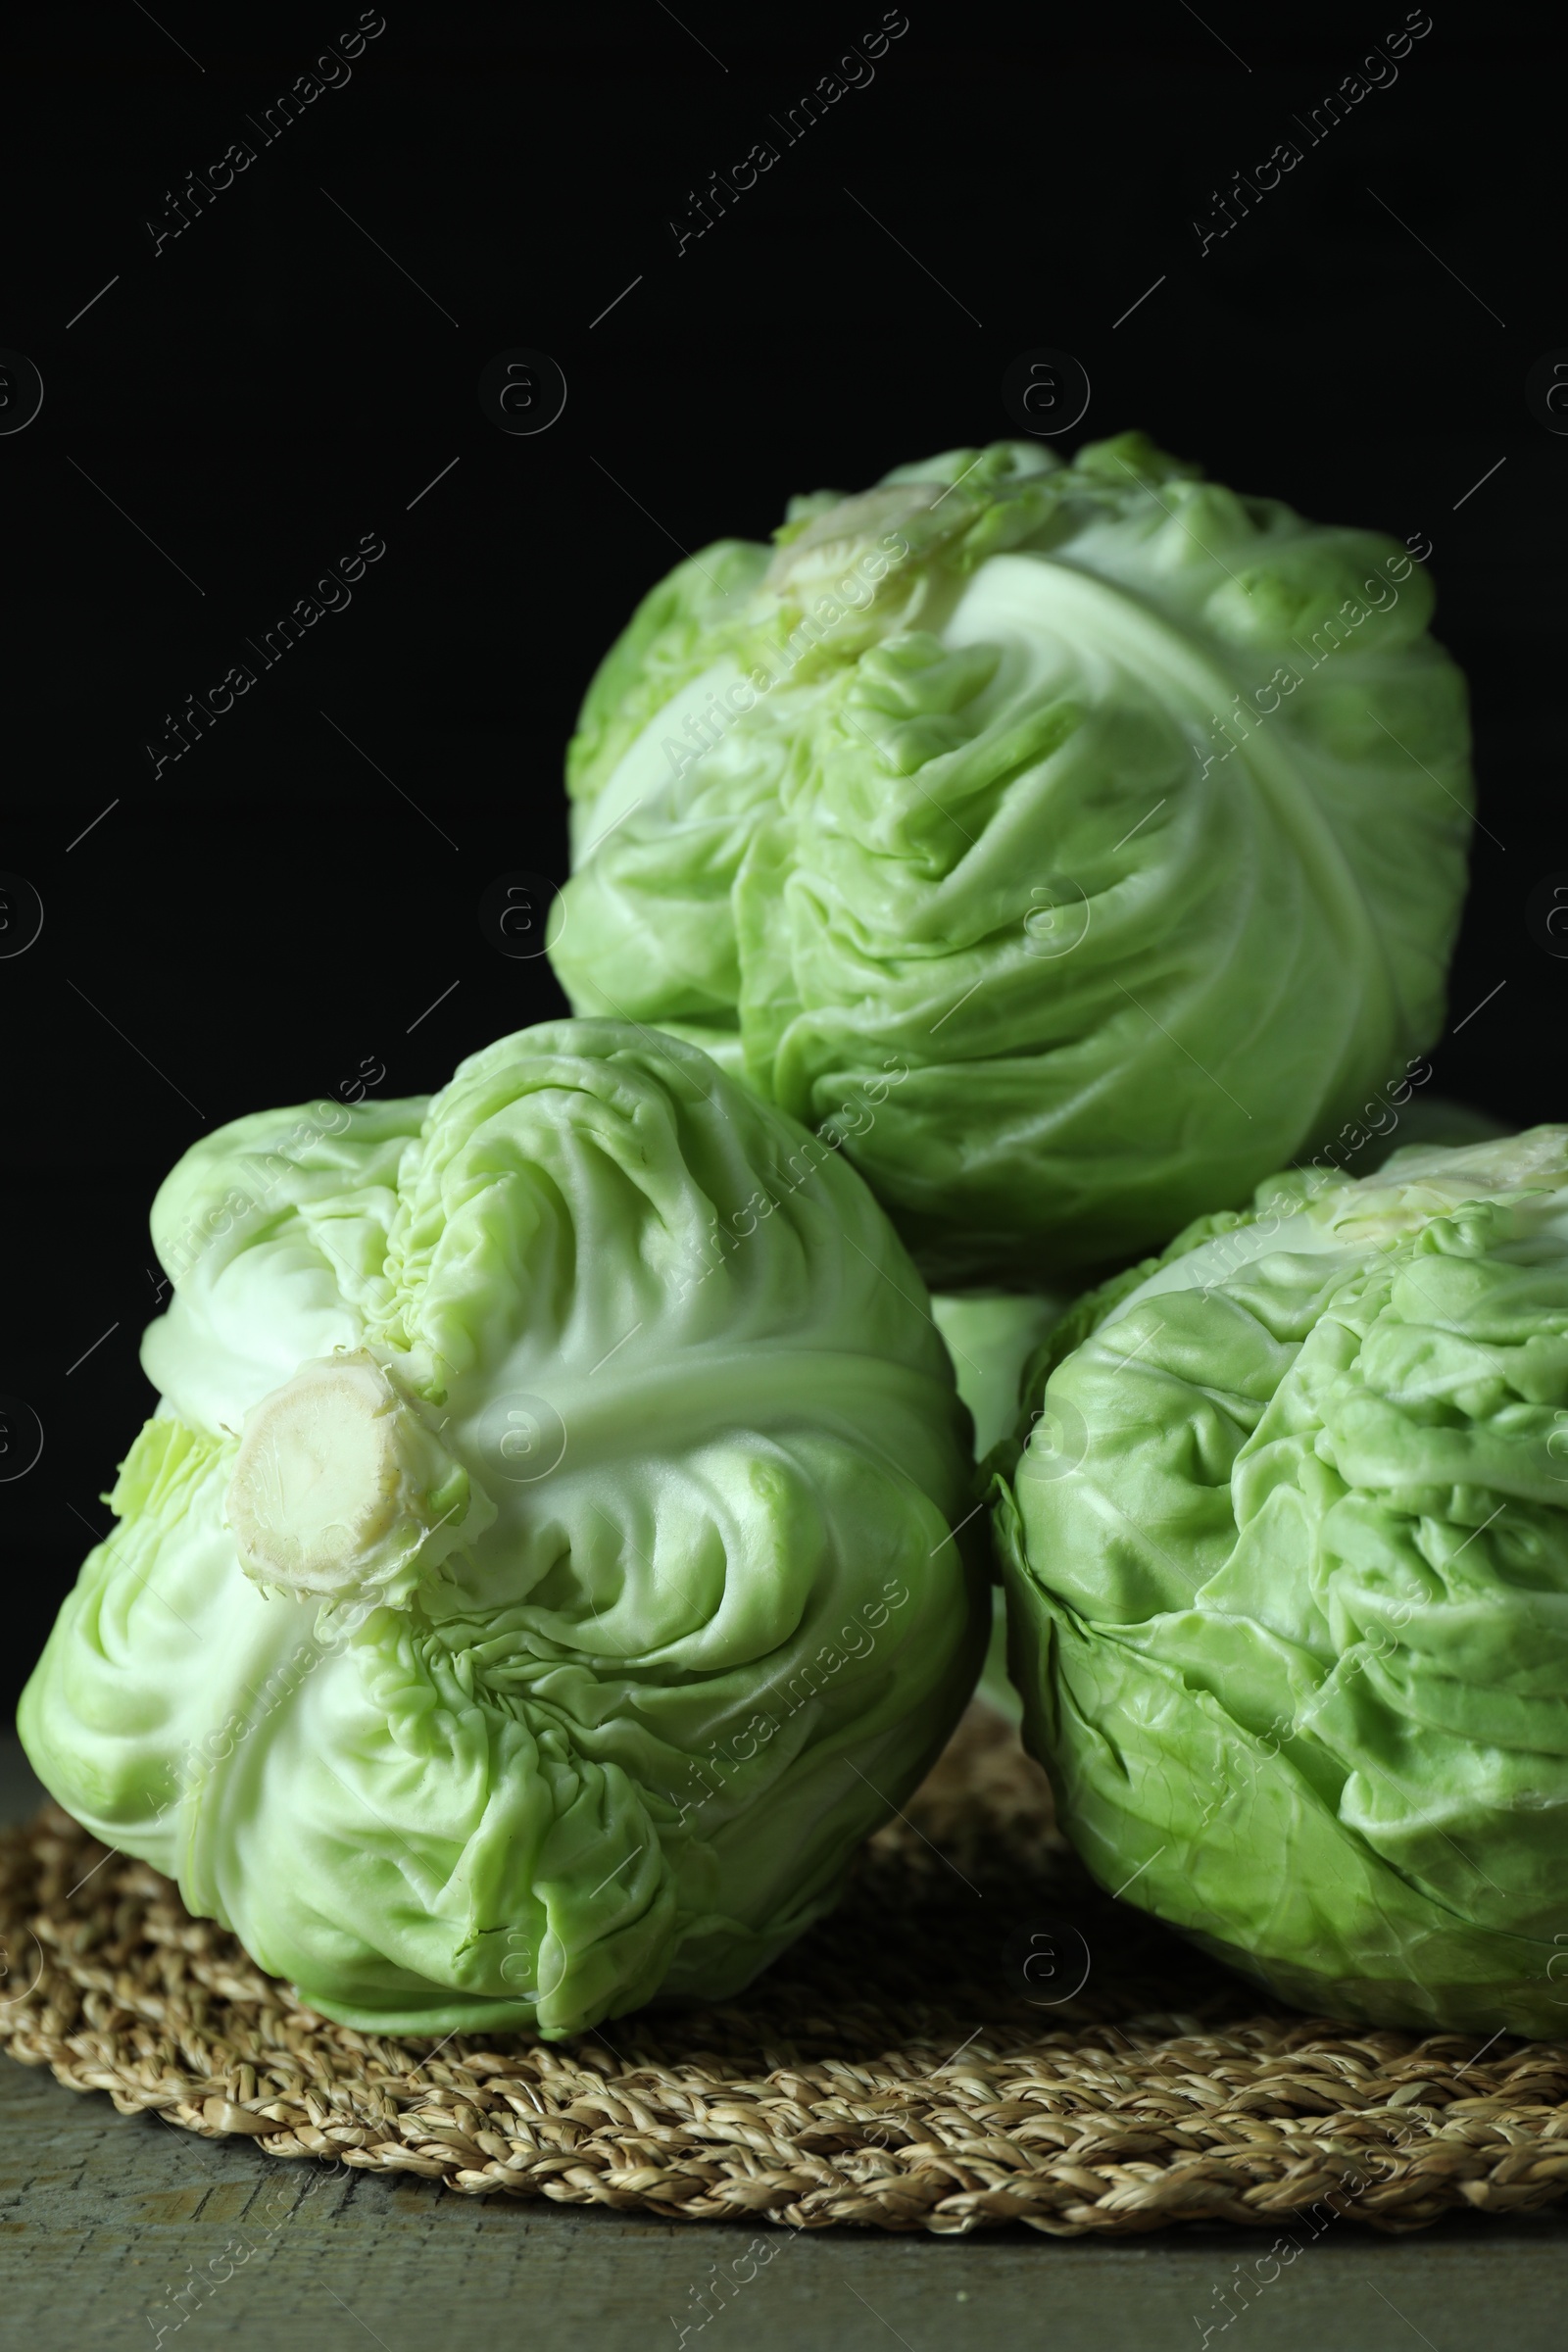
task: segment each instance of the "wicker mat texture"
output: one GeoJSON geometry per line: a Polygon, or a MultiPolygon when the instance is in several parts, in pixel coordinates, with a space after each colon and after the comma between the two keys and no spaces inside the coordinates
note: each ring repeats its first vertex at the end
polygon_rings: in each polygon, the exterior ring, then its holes
{"type": "Polygon", "coordinates": [[[458,2191],[606,2205],[674,2219],[962,2233],[1016,2222],[1058,2235],[1130,2233],[1195,2221],[1251,2224],[1305,2239],[1340,2215],[1388,2230],[1420,2228],[1455,2206],[1514,2214],[1568,2193],[1568,2044],[1361,2028],[1291,2014],[1092,1886],[1053,1828],[1046,1783],[999,1716],[976,1706],[907,1812],[866,1848],[844,1905],[732,2004],[653,2008],[563,2044],[456,2036],[439,2045],[366,2035],[325,2021],[252,1964],[231,1936],[187,1915],[169,1881],[98,1845],[55,1806],[0,1838],[0,2042],[21,2062],[49,2065],[62,2082],[211,2136],[244,2132],[269,2154],[424,2175],[458,2191]]]}

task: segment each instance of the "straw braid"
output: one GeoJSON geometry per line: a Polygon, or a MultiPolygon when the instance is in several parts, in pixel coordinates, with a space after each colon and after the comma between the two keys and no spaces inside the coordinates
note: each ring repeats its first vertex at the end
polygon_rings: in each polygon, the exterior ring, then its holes
{"type": "Polygon", "coordinates": [[[455,2037],[435,2049],[333,2026],[254,1967],[230,1935],[187,1915],[170,1884],[143,1865],[106,1854],[56,1807],[0,1838],[0,1936],[10,1975],[0,2001],[0,2044],[78,2090],[107,2090],[122,2114],[149,2109],[203,2134],[248,2133],[268,2152],[437,2177],[457,2191],[601,2204],[666,2217],[958,2233],[1016,2221],[1054,2234],[1132,2233],[1199,2218],[1263,2226],[1303,2244],[1341,2214],[1386,2230],[1417,2228],[1456,2205],[1517,2213],[1568,2193],[1568,2045],[1346,2027],[1259,2009],[1258,1995],[1140,1917],[1096,1895],[1052,1831],[1041,1780],[996,1718],[974,1711],[904,1825],[873,1839],[844,1907],[734,2004],[657,2007],[563,2044],[455,2037]],[[1094,1956],[1089,1984],[1075,2000],[1041,2008],[1005,1949],[1010,1930],[1051,1919],[1076,1927],[1094,1956]]]}

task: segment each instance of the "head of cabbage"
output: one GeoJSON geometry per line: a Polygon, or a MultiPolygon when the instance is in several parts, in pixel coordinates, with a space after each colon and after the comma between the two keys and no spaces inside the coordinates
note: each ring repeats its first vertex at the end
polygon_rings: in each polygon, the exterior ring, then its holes
{"type": "Polygon", "coordinates": [[[1561,2036],[1568,2029],[1568,1891],[1562,1823],[1568,1804],[1568,1127],[1454,1149],[1406,1148],[1363,1180],[1301,1170],[1261,1185],[1250,1211],[1203,1218],[1153,1259],[1082,1299],[1049,1342],[1033,1374],[1015,1469],[998,1483],[996,1517],[1027,1741],[1053,1774],[1064,1824],[1099,1878],[1302,2007],[1384,2022],[1561,2036]]]}
{"type": "Polygon", "coordinates": [[[1039,443],[1005,443],[897,467],[871,492],[795,499],[773,548],[725,540],[682,564],[646,598],[591,683],[568,758],[575,870],[552,913],[551,956],[577,1012],[646,1020],[698,1042],[756,1092],[843,1140],[934,1284],[1029,1288],[1149,1249],[1324,1138],[1391,1068],[1437,1034],[1464,877],[1471,788],[1463,678],[1427,633],[1433,590],[1403,548],[1372,532],[1311,524],[1275,500],[1240,497],[1128,433],[1060,460],[1039,443]],[[893,1054],[906,1075],[869,1119],[857,1091],[893,1054]]]}
{"type": "Polygon", "coordinates": [[[989,1622],[964,1413],[918,1277],[869,1192],[841,1156],[734,1086],[692,1047],[614,1024],[566,1021],[507,1038],[474,1055],[433,1099],[250,1116],[196,1145],[157,1195],[153,1238],[175,1294],[142,1348],[159,1401],[107,1497],[121,1524],[88,1557],[21,1702],[28,1756],[53,1794],[99,1837],[174,1877],[191,1911],[218,1919],[321,2012],[367,2031],[572,2031],[663,1993],[730,1994],[832,1904],[855,1847],[922,1776],[970,1692],[989,1622]]]}

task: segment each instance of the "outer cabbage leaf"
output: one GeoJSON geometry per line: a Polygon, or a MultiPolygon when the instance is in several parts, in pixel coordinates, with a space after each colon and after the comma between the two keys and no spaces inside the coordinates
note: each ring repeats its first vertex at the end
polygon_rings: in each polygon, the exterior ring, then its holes
{"type": "MultiPolygon", "coordinates": [[[[984,1468],[986,1456],[1012,1434],[1020,1410],[1020,1382],[1024,1367],[1062,1314],[1068,1300],[1051,1294],[941,1294],[932,1298],[932,1313],[953,1357],[959,1396],[971,1414],[982,1494],[990,1487],[984,1468]]],[[[991,1639],[976,1694],[1016,1726],[1021,1720],[1021,1701],[1007,1675],[1005,1607],[1000,1584],[994,1588],[991,1639]]]]}
{"type": "Polygon", "coordinates": [[[1375,2020],[1560,2036],[1568,2007],[1568,1128],[1544,1128],[1464,1148],[1407,1147],[1364,1179],[1302,1169],[1261,1185],[1250,1211],[1206,1218],[1147,1265],[1080,1304],[1040,1359],[1014,1474],[996,1483],[996,1516],[1027,1740],[1052,1772],[1064,1824],[1102,1879],[1301,2005],[1375,2020]]]}
{"type": "Polygon", "coordinates": [[[1081,450],[1069,466],[1036,444],[948,452],[854,498],[798,501],[771,556],[730,541],[686,563],[649,598],[595,678],[568,764],[576,868],[553,915],[552,957],[576,1009],[672,1026],[809,1125],[834,1121],[892,1054],[908,1073],[849,1149],[934,1282],[1040,1284],[1145,1249],[1319,1141],[1442,1025],[1445,970],[1462,896],[1471,790],[1463,679],[1427,633],[1433,595],[1424,571],[1380,535],[1309,524],[1278,502],[1236,497],[1130,434],[1081,450]]]}
{"type": "Polygon", "coordinates": [[[45,1785],[96,1834],[176,1877],[191,1910],[217,1919],[325,2014],[371,2031],[575,2030],[663,1992],[733,1992],[832,1903],[856,1845],[923,1775],[970,1691],[985,1642],[985,1577],[972,1544],[968,1424],[919,1279],[870,1194],[843,1158],[727,1081],[693,1048],[608,1023],[564,1022],[512,1036],[470,1058],[430,1102],[247,1118],[196,1146],[160,1191],[152,1229],[176,1296],[143,1345],[160,1399],[109,1496],[121,1526],[89,1555],[22,1701],[22,1737],[45,1785]]]}

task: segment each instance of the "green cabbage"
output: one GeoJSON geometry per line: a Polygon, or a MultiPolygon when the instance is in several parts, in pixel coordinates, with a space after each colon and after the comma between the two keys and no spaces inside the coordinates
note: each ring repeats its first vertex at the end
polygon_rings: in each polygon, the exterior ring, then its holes
{"type": "Polygon", "coordinates": [[[740,1987],[832,1903],[855,1847],[923,1775],[971,1690],[988,1621],[973,1508],[967,1422],[919,1280],[874,1199],[843,1158],[727,1081],[692,1047],[613,1024],[565,1022],[508,1037],[466,1061],[434,1099],[243,1118],[188,1152],[156,1198],[153,1238],[175,1294],[142,1348],[160,1400],[107,1497],[122,1524],[88,1558],[22,1701],[21,1732],[40,1778],[94,1834],[175,1877],[190,1910],[220,1921],[324,2014],[368,2031],[575,2030],[663,1992],[722,1996],[740,1987]]]}
{"type": "Polygon", "coordinates": [[[1568,1127],[1453,1149],[1406,1148],[1369,1179],[1301,1171],[1260,1185],[1251,1209],[1200,1220],[1162,1254],[1082,1301],[1055,1332],[1035,1377],[1014,1472],[996,1484],[996,1515],[1027,1740],[1052,1772],[1064,1823],[1099,1878],[1299,2005],[1385,2022],[1559,2036],[1568,2031],[1568,1899],[1560,1817],[1568,1802],[1568,1127]]]}
{"type": "Polygon", "coordinates": [[[841,1138],[934,1283],[1037,1285],[1151,1248],[1323,1138],[1442,1023],[1446,965],[1462,895],[1471,787],[1463,680],[1426,632],[1433,591],[1407,554],[1376,533],[1307,524],[1280,502],[1236,496],[1131,434],[1082,449],[1069,466],[1037,443],[958,450],[892,472],[870,493],[796,500],[774,549],[727,540],[681,564],[648,596],[592,681],[568,760],[576,870],[552,912],[551,956],[577,1011],[646,1020],[698,1042],[761,1096],[841,1138]],[[893,1055],[906,1073],[869,1118],[857,1090],[893,1055]]]}

